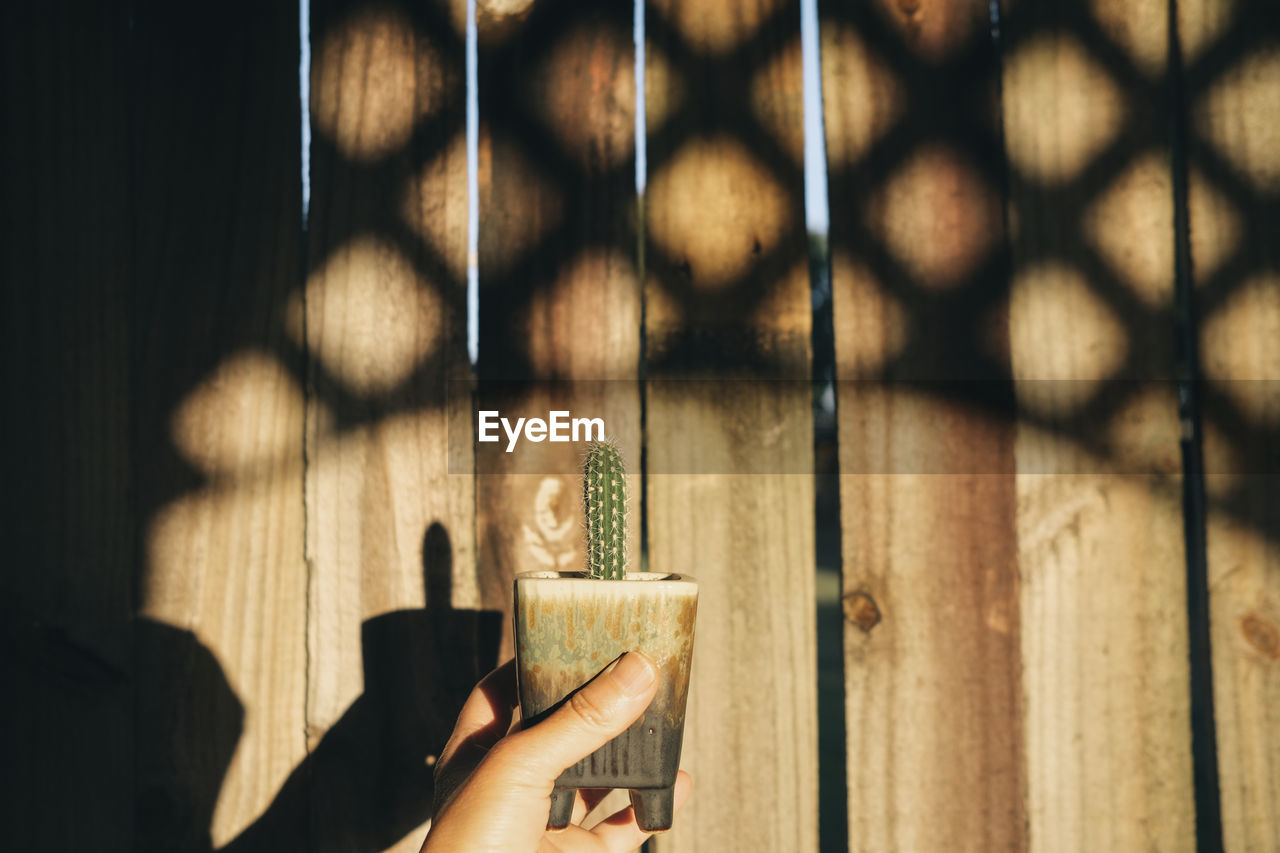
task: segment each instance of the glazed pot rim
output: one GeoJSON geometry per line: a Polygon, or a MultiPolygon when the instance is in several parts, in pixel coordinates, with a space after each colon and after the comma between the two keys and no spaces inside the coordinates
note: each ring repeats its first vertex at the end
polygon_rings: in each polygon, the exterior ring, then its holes
{"type": "MultiPolygon", "coordinates": [[[[610,583],[625,582],[636,583],[659,582],[672,582],[696,584],[696,579],[688,574],[653,572],[628,572],[623,579],[600,580],[601,583],[610,583]]],[[[594,581],[586,571],[573,571],[538,570],[518,573],[514,576],[515,580],[577,581],[589,580],[594,581]]]]}

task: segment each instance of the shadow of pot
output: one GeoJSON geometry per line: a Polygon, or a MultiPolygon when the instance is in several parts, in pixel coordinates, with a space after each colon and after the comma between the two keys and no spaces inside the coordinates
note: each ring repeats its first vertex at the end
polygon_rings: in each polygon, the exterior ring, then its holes
{"type": "Polygon", "coordinates": [[[545,717],[625,651],[641,651],[660,668],[657,694],[645,713],[628,730],[561,774],[554,790],[548,828],[563,828],[570,822],[575,789],[628,788],[639,827],[650,832],[670,829],[673,815],[673,789],[679,767],[697,607],[697,583],[689,576],[655,573],[629,573],[624,580],[595,580],[580,572],[526,572],[515,577],[514,612],[518,687],[523,717],[531,724],[545,717]]]}

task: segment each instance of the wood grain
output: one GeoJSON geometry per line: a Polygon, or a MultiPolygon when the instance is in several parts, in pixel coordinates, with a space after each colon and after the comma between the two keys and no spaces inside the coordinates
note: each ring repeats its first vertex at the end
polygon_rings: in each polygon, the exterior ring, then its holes
{"type": "Polygon", "coordinates": [[[1025,770],[1011,414],[999,372],[1009,348],[1002,321],[982,327],[978,308],[999,296],[1000,238],[999,193],[973,158],[974,129],[952,104],[979,104],[994,91],[992,54],[981,25],[986,3],[884,5],[880,14],[847,21],[831,11],[823,22],[822,67],[831,180],[834,320],[836,341],[843,547],[849,850],[1025,850],[1025,770]],[[966,62],[969,73],[928,70],[938,62],[966,62]],[[888,155],[897,158],[892,168],[874,166],[888,155]]]}
{"type": "Polygon", "coordinates": [[[1164,3],[1094,3],[1088,19],[1066,4],[1020,4],[1001,25],[1006,39],[1003,114],[1011,161],[1009,211],[1013,268],[1009,313],[1012,364],[1021,416],[1017,428],[1017,517],[1029,844],[1034,850],[1192,850],[1195,844],[1190,741],[1188,646],[1177,410],[1171,382],[1143,385],[1136,380],[1172,380],[1173,216],[1167,125],[1154,94],[1165,66],[1164,3]]]}
{"type": "Polygon", "coordinates": [[[1280,256],[1270,235],[1277,226],[1273,204],[1278,140],[1274,123],[1262,118],[1280,93],[1274,22],[1259,3],[1233,8],[1209,2],[1178,2],[1178,22],[1187,88],[1190,144],[1189,222],[1202,373],[1208,383],[1204,398],[1204,447],[1209,510],[1206,533],[1218,769],[1224,846],[1227,851],[1260,851],[1280,848],[1280,627],[1280,550],[1274,534],[1280,524],[1279,486],[1274,453],[1278,406],[1275,380],[1280,379],[1280,279],[1275,272],[1280,256]]]}
{"type": "Polygon", "coordinates": [[[136,838],[134,817],[133,657],[130,643],[131,589],[136,560],[129,333],[132,266],[129,217],[128,33],[112,11],[82,3],[6,7],[0,12],[1,120],[0,179],[4,223],[0,254],[0,347],[5,400],[0,455],[5,542],[0,584],[0,661],[6,693],[0,717],[3,786],[0,813],[8,827],[4,846],[14,849],[132,849],[136,838]],[[74,803],[76,820],[66,819],[74,803]]]}
{"type": "MultiPolygon", "coordinates": [[[[640,403],[638,383],[641,309],[635,245],[634,122],[635,97],[629,4],[622,2],[599,3],[589,15],[573,3],[536,4],[525,21],[480,20],[482,86],[480,181],[480,386],[475,408],[496,409],[505,417],[545,417],[553,409],[604,419],[607,434],[617,442],[636,484],[640,479],[640,403]]],[[[513,576],[520,571],[585,568],[580,464],[585,443],[535,444],[525,441],[510,455],[492,443],[477,451],[477,521],[483,606],[505,613],[501,658],[513,654],[510,614],[513,576]]],[[[631,570],[640,569],[639,501],[630,513],[631,570]]]]}
{"type": "Polygon", "coordinates": [[[164,849],[230,842],[268,810],[291,771],[304,758],[305,578],[302,549],[302,393],[298,360],[285,341],[282,306],[301,271],[296,18],[286,9],[254,14],[243,3],[198,10],[138,3],[131,20],[135,58],[134,148],[129,172],[136,188],[138,271],[134,303],[139,500],[145,513],[140,538],[146,561],[138,576],[139,731],[146,733],[137,746],[140,849],[164,849]]]}
{"type": "Polygon", "coordinates": [[[682,765],[694,776],[696,791],[670,832],[650,842],[656,850],[817,850],[817,779],[813,429],[810,390],[810,296],[803,227],[800,150],[790,135],[801,112],[797,3],[747,4],[731,11],[722,6],[661,3],[648,9],[650,94],[666,104],[664,115],[650,114],[645,293],[647,502],[650,569],[689,573],[700,581],[699,616],[682,765]]]}
{"type": "Polygon", "coordinates": [[[312,837],[365,849],[418,850],[432,799],[427,756],[439,753],[463,698],[459,686],[483,675],[476,621],[460,610],[475,609],[474,499],[468,439],[458,437],[450,473],[450,416],[469,403],[465,299],[467,198],[461,41],[442,4],[371,4],[335,1],[312,4],[313,201],[306,286],[289,304],[289,329],[308,352],[305,494],[308,578],[307,734],[316,776],[310,796],[312,837]]]}

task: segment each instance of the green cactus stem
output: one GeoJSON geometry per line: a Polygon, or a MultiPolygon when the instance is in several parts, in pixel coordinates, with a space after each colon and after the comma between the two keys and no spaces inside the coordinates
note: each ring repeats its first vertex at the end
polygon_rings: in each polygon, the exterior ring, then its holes
{"type": "Polygon", "coordinates": [[[600,579],[621,579],[625,576],[627,557],[626,551],[627,479],[621,455],[616,445],[608,440],[590,444],[584,463],[584,506],[586,518],[589,577],[600,579]]]}

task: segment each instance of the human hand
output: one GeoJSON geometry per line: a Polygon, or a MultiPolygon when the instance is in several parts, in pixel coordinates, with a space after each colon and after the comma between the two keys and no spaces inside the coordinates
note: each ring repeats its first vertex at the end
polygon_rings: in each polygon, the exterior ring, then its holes
{"type": "MultiPolygon", "coordinates": [[[[611,815],[589,831],[577,825],[608,791],[578,791],[571,824],[563,830],[546,830],[555,780],[561,772],[626,730],[644,711],[657,691],[657,668],[648,657],[633,651],[620,657],[548,717],[527,729],[511,728],[517,701],[514,660],[487,675],[468,697],[436,768],[436,816],[421,853],[451,853],[457,851],[596,853],[622,853],[636,848],[650,835],[638,828],[631,806],[611,815]]],[[[691,778],[681,770],[675,784],[675,808],[677,813],[691,791],[691,778]]]]}

